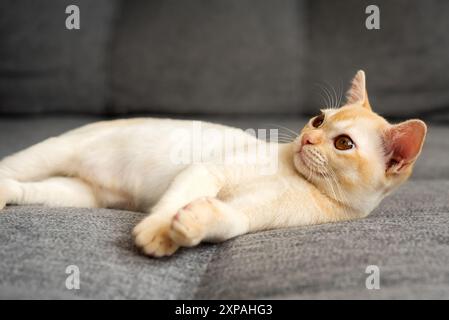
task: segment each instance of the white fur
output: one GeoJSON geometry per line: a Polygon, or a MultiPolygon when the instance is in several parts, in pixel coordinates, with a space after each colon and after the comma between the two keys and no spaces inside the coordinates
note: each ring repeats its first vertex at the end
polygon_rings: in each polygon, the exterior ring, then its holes
{"type": "MultiPolygon", "coordinates": [[[[233,216],[227,224],[223,222],[222,229],[208,235],[206,239],[218,241],[243,233],[264,229],[327,222],[327,217],[312,204],[308,192],[314,187],[297,173],[294,168],[291,145],[275,145],[278,151],[271,156],[280,163],[275,173],[261,176],[258,165],[236,164],[224,165],[217,159],[207,159],[201,163],[185,164],[174,164],[170,156],[172,146],[167,142],[174,129],[190,129],[193,122],[150,118],[102,122],[86,126],[47,140],[9,157],[0,162],[0,196],[4,204],[41,204],[50,206],[103,207],[121,208],[144,211],[170,220],[182,207],[201,197],[216,197],[229,205],[228,215],[233,216]]],[[[229,130],[240,145],[249,145],[265,143],[240,130],[209,123],[202,123],[204,129],[229,130]]],[[[243,152],[238,147],[235,152],[243,152]]]]}

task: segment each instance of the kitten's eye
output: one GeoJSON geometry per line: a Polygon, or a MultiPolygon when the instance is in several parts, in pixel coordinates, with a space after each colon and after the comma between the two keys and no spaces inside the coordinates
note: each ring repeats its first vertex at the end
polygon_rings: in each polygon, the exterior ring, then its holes
{"type": "Polygon", "coordinates": [[[323,124],[325,116],[322,112],[321,114],[315,117],[312,122],[312,126],[316,128],[320,127],[323,124]]]}
{"type": "Polygon", "coordinates": [[[334,141],[334,145],[336,149],[341,150],[347,150],[351,149],[355,147],[355,145],[351,138],[349,136],[345,135],[341,135],[337,137],[336,137],[334,141]]]}

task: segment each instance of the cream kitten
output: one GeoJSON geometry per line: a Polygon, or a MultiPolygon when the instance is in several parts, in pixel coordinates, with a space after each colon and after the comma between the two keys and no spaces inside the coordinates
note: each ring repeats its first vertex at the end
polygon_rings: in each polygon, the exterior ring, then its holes
{"type": "MultiPolygon", "coordinates": [[[[236,143],[234,150],[237,154],[254,146],[264,144],[276,150],[269,160],[277,163],[277,170],[269,174],[261,174],[261,164],[223,163],[211,153],[199,162],[189,164],[173,162],[173,142],[169,138],[175,130],[188,129],[193,125],[191,121],[148,119],[123,120],[95,123],[46,140],[0,161],[0,210],[7,204],[41,204],[49,206],[98,207],[123,208],[151,213],[134,228],[135,243],[148,255],[159,257],[173,254],[180,246],[191,247],[203,241],[219,242],[245,233],[268,229],[300,226],[361,218],[369,214],[383,198],[407,179],[421,150],[426,133],[426,126],[421,120],[411,120],[392,125],[371,110],[365,87],[365,74],[359,70],[347,95],[347,104],[339,109],[324,109],[319,116],[312,118],[293,142],[284,144],[264,142],[240,130],[209,123],[202,123],[203,127],[218,132],[228,131],[236,143]]],[[[222,148],[223,142],[206,135],[207,146],[213,151],[222,148]]],[[[193,154],[200,152],[197,146],[189,146],[193,154]]]]}

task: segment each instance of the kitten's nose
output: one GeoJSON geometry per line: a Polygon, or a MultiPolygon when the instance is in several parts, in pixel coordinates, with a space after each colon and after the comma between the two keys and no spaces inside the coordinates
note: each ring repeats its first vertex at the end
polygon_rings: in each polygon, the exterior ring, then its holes
{"type": "Polygon", "coordinates": [[[302,146],[307,145],[315,145],[320,143],[321,141],[321,135],[320,135],[316,132],[309,132],[303,134],[301,141],[302,146]]]}

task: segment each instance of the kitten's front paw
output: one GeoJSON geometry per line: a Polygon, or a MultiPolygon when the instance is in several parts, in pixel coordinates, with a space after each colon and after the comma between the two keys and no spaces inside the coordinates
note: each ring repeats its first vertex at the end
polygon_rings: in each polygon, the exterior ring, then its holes
{"type": "Polygon", "coordinates": [[[143,220],[134,228],[133,233],[135,240],[135,244],[147,255],[157,257],[170,256],[180,247],[169,237],[170,222],[163,218],[156,216],[149,216],[143,220]]]}
{"type": "Polygon", "coordinates": [[[179,210],[172,220],[170,233],[170,237],[179,245],[186,247],[191,247],[197,245],[205,238],[209,222],[218,209],[214,204],[214,198],[201,198],[192,202],[183,208],[179,210]]]}

